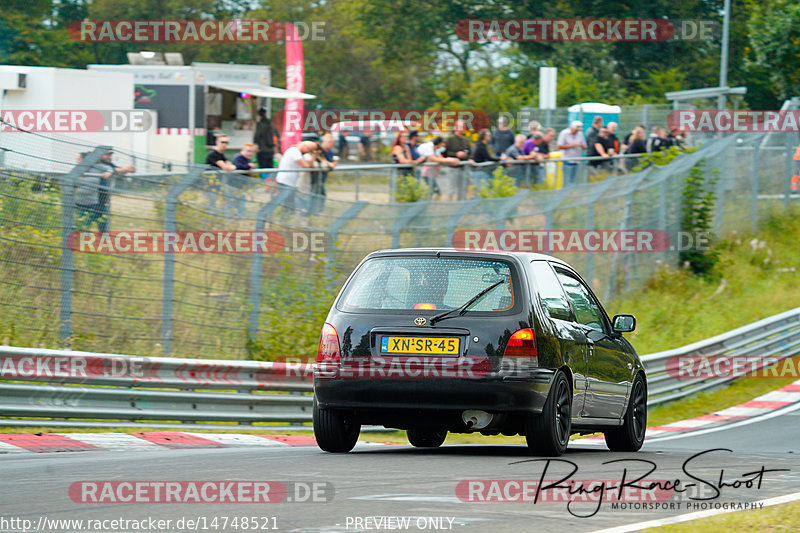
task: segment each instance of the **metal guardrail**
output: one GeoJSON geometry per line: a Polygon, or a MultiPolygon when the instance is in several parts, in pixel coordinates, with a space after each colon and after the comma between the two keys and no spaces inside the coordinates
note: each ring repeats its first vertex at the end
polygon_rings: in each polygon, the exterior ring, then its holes
{"type": "MultiPolygon", "coordinates": [[[[85,427],[168,427],[218,429],[233,429],[244,423],[252,429],[298,429],[311,420],[311,365],[298,363],[208,360],[134,356],[0,346],[0,426],[85,427]],[[279,426],[267,424],[292,424],[279,426]]],[[[727,358],[728,362],[745,357],[749,363],[747,370],[755,371],[800,353],[800,307],[686,346],[641,356],[649,378],[649,406],[676,400],[732,381],[736,376],[680,376],[681,360],[710,360],[710,369],[717,358],[727,358]]]]}
{"type": "Polygon", "coordinates": [[[746,364],[739,371],[757,371],[784,359],[800,354],[800,307],[732,330],[723,334],[675,349],[645,355],[641,358],[648,374],[649,406],[678,399],[733,381],[737,376],[707,376],[708,372],[697,372],[703,368],[702,361],[708,361],[709,366],[705,367],[714,373],[714,361],[724,362],[727,368],[733,369],[733,363],[746,364]],[[681,362],[688,362],[690,357],[696,358],[692,370],[681,369],[681,362]],[[689,374],[703,374],[694,377],[689,374]],[[676,377],[683,373],[687,376],[676,377]]]}
{"type": "MultiPolygon", "coordinates": [[[[311,421],[312,397],[306,394],[312,391],[311,379],[304,364],[141,357],[136,356],[0,346],[0,425],[10,426],[155,427],[175,427],[232,428],[231,424],[198,424],[204,422],[248,424],[261,423],[297,424],[311,421]],[[109,420],[121,422],[102,423],[109,420]]],[[[271,426],[258,426],[264,429],[278,429],[271,426]]]]}

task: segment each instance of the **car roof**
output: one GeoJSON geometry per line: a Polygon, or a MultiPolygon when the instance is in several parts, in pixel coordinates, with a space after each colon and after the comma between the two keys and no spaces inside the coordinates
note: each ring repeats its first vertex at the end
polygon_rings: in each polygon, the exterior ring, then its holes
{"type": "Polygon", "coordinates": [[[535,260],[546,260],[556,262],[567,266],[571,266],[561,259],[545,254],[540,253],[511,251],[484,249],[460,249],[444,247],[420,247],[416,248],[402,248],[378,250],[370,253],[367,257],[391,255],[409,255],[418,254],[421,252],[433,253],[440,252],[451,254],[477,255],[482,254],[489,254],[503,256],[512,256],[517,258],[523,262],[527,262],[535,260]]]}

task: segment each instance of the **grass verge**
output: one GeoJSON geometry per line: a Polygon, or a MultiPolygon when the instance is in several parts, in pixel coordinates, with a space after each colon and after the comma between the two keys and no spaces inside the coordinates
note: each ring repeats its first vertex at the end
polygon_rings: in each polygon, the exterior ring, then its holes
{"type": "Polygon", "coordinates": [[[800,523],[800,502],[794,502],[755,510],[735,512],[691,521],[682,523],[646,529],[647,532],[670,533],[717,533],[721,531],[737,533],[761,532],[770,533],[796,532],[800,523]]]}

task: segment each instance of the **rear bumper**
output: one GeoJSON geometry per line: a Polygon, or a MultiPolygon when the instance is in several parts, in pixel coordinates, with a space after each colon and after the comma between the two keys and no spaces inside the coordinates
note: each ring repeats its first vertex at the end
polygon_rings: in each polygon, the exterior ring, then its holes
{"type": "Polygon", "coordinates": [[[314,378],[315,395],[320,407],[370,413],[379,417],[381,413],[390,414],[405,411],[434,413],[438,411],[459,412],[470,409],[481,410],[493,413],[540,413],[550,390],[553,372],[543,369],[528,377],[495,376],[476,379],[368,379],[314,378]]]}

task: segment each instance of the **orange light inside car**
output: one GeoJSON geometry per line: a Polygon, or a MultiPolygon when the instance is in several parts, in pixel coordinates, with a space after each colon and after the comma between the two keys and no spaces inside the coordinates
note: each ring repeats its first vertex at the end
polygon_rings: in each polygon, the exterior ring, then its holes
{"type": "Polygon", "coordinates": [[[341,358],[340,348],[338,334],[334,327],[330,323],[325,323],[321,333],[316,360],[318,362],[340,362],[341,358]]]}
{"type": "Polygon", "coordinates": [[[507,344],[504,352],[504,356],[509,357],[532,357],[536,358],[538,356],[537,352],[534,331],[530,328],[525,328],[517,331],[512,335],[507,344]]]}
{"type": "Polygon", "coordinates": [[[433,303],[417,303],[413,305],[413,309],[431,310],[435,310],[437,306],[433,303]]]}

